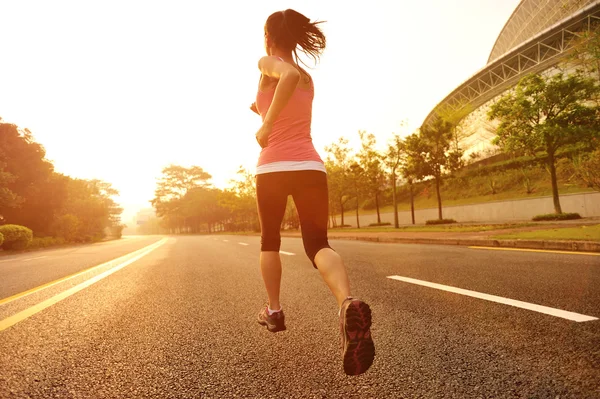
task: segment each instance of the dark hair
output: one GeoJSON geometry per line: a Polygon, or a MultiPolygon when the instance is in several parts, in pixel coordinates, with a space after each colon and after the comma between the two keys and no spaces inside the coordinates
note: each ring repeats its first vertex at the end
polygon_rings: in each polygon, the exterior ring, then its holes
{"type": "Polygon", "coordinates": [[[276,12],[269,16],[265,25],[265,32],[269,36],[276,46],[283,50],[292,51],[296,58],[297,63],[299,59],[296,51],[299,46],[302,52],[317,62],[326,45],[326,39],[322,31],[317,25],[324,21],[311,22],[309,18],[292,9],[286,9],[288,10],[276,12]]]}

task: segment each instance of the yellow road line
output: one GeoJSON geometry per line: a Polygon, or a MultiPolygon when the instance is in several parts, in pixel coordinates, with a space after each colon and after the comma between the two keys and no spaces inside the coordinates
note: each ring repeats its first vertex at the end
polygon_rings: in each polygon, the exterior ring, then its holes
{"type": "Polygon", "coordinates": [[[95,269],[98,269],[109,265],[113,263],[117,263],[124,260],[129,257],[133,256],[137,253],[142,252],[149,247],[155,244],[151,244],[151,245],[123,256],[101,264],[89,268],[61,278],[42,285],[28,290],[14,295],[0,300],[0,306],[24,297],[40,291],[65,281],[78,276],[86,273],[95,269]]]}
{"type": "Polygon", "coordinates": [[[496,250],[507,251],[515,251],[530,252],[551,253],[562,254],[577,255],[600,256],[600,253],[567,251],[549,250],[530,249],[520,248],[493,247],[477,246],[470,246],[467,248],[474,249],[496,250]]]}
{"type": "Polygon", "coordinates": [[[143,248],[144,252],[137,251],[139,254],[98,275],[75,286],[52,297],[46,300],[5,319],[0,321],[0,332],[35,314],[90,286],[100,280],[112,274],[130,264],[138,260],[164,244],[169,239],[165,238],[160,241],[147,247],[143,248]]]}

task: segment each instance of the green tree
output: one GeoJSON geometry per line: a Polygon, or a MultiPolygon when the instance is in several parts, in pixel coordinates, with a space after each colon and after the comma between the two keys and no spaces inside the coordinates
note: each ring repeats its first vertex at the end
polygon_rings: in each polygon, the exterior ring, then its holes
{"type": "Polygon", "coordinates": [[[189,231],[195,233],[202,231],[202,226],[206,225],[208,232],[212,233],[216,224],[221,223],[229,214],[228,210],[221,201],[221,190],[213,188],[203,187],[196,187],[189,190],[182,199],[182,210],[185,220],[185,224],[189,231]]]}
{"type": "Polygon", "coordinates": [[[54,209],[61,204],[56,202],[62,198],[48,196],[49,184],[53,174],[53,165],[45,157],[45,151],[42,145],[36,142],[31,132],[27,129],[20,129],[14,124],[4,123],[0,118],[0,214],[6,223],[10,223],[27,226],[35,232],[45,230],[52,221],[54,209]]]}
{"type": "Polygon", "coordinates": [[[458,159],[463,156],[459,148],[453,148],[453,124],[439,116],[434,122],[429,125],[421,127],[419,135],[419,141],[414,143],[413,151],[411,155],[414,163],[414,168],[418,178],[432,177],[435,182],[436,192],[438,207],[438,217],[442,221],[442,200],[440,188],[444,174],[452,170],[459,165],[458,159]]]}
{"type": "Polygon", "coordinates": [[[355,162],[350,165],[349,170],[349,177],[352,190],[354,197],[356,200],[356,218],[357,228],[360,228],[359,212],[362,198],[365,192],[365,186],[366,180],[365,171],[361,165],[357,162],[355,162]]]}
{"type": "Polygon", "coordinates": [[[102,237],[105,229],[120,226],[121,209],[112,198],[119,194],[109,184],[98,180],[90,180],[74,179],[55,172],[52,163],[46,159],[44,147],[35,141],[31,132],[26,129],[19,129],[15,124],[3,123],[0,119],[0,214],[3,218],[2,222],[27,226],[37,236],[56,235],[71,240],[86,240],[102,237]]]}
{"type": "Polygon", "coordinates": [[[229,182],[231,187],[223,193],[221,202],[230,209],[231,218],[230,229],[237,231],[244,230],[259,231],[260,229],[258,218],[258,214],[256,202],[256,180],[253,173],[241,166],[240,166],[237,173],[237,177],[229,182]]]}
{"type": "Polygon", "coordinates": [[[68,242],[72,242],[77,240],[79,231],[81,226],[81,222],[77,216],[72,214],[65,214],[55,218],[54,223],[52,227],[52,231],[54,236],[64,238],[68,242]]]}
{"type": "Polygon", "coordinates": [[[406,162],[406,146],[399,134],[393,134],[391,141],[388,145],[387,151],[385,155],[385,162],[387,167],[390,172],[390,177],[392,185],[392,196],[394,212],[394,227],[399,229],[399,226],[397,192],[397,183],[399,171],[401,171],[406,162]]]}
{"type": "Polygon", "coordinates": [[[150,201],[156,211],[157,216],[163,218],[163,221],[170,230],[176,232],[181,232],[185,227],[184,204],[182,200],[187,193],[191,190],[200,187],[210,187],[209,180],[213,177],[198,166],[193,166],[188,168],[177,165],[170,165],[162,169],[162,174],[157,183],[157,187],[155,191],[155,198],[150,201]]]}
{"type": "Polygon", "coordinates": [[[566,68],[572,65],[581,73],[591,77],[595,76],[597,80],[600,80],[600,31],[596,30],[587,30],[579,33],[565,59],[566,68]]]}
{"type": "Polygon", "coordinates": [[[112,199],[120,194],[110,183],[95,179],[89,181],[92,189],[92,194],[100,199],[107,211],[108,216],[106,222],[107,227],[116,228],[121,225],[121,221],[120,216],[123,211],[123,209],[112,199]]]}
{"type": "Polygon", "coordinates": [[[60,210],[56,213],[53,225],[52,234],[73,241],[86,242],[103,238],[107,230],[120,225],[120,214],[122,210],[111,198],[119,193],[108,183],[98,180],[74,179],[63,175],[62,179],[66,189],[66,194],[64,202],[60,210]]]}
{"type": "Polygon", "coordinates": [[[494,143],[502,147],[505,151],[520,154],[535,155],[538,151],[547,155],[547,167],[550,174],[554,207],[557,214],[562,213],[559,197],[556,170],[556,155],[558,150],[569,144],[585,142],[598,137],[599,119],[599,107],[590,103],[599,93],[599,88],[595,80],[578,74],[566,76],[561,73],[548,77],[543,77],[537,74],[524,77],[513,91],[501,97],[491,108],[488,115],[489,119],[496,119],[500,122],[496,132],[494,143]]]}
{"type": "MultiPolygon", "coordinates": [[[[352,190],[349,177],[351,160],[351,151],[348,145],[348,141],[345,137],[340,137],[337,142],[333,143],[324,150],[328,153],[327,159],[325,163],[328,174],[328,181],[330,204],[336,206],[331,206],[331,214],[338,210],[341,216],[341,225],[344,226],[344,213],[345,205],[351,197],[350,192],[352,190]]],[[[335,224],[335,218],[333,218],[335,224]]]]}
{"type": "Polygon", "coordinates": [[[409,189],[411,213],[411,218],[413,226],[416,222],[415,220],[414,197],[414,184],[422,174],[419,168],[421,167],[422,162],[421,158],[422,146],[420,137],[416,132],[404,138],[404,149],[406,153],[406,160],[402,166],[401,169],[402,176],[406,179],[409,189]]]}
{"type": "Polygon", "coordinates": [[[374,198],[377,217],[377,224],[381,223],[379,200],[382,188],[385,183],[385,177],[383,157],[376,149],[376,139],[374,135],[363,131],[359,131],[359,135],[361,142],[361,148],[357,157],[362,168],[366,192],[374,198]]]}
{"type": "MultiPolygon", "coordinates": [[[[23,201],[23,198],[19,196],[11,190],[8,186],[10,183],[14,183],[16,177],[9,173],[5,171],[5,165],[0,165],[0,210],[5,209],[11,208],[15,208],[21,205],[23,201]]],[[[0,211],[0,216],[2,216],[2,211],[0,211]]]]}

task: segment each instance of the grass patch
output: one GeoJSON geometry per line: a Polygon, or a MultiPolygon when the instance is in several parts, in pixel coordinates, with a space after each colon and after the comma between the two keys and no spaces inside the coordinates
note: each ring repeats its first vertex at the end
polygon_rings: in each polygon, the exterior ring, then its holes
{"type": "MultiPolygon", "coordinates": [[[[526,170],[529,185],[528,190],[524,184],[524,175],[520,170],[503,171],[483,176],[464,176],[459,173],[454,177],[447,177],[444,181],[441,191],[443,207],[459,206],[500,201],[527,199],[551,196],[552,192],[551,182],[548,174],[543,167],[537,167],[526,170]]],[[[422,182],[416,184],[414,188],[414,196],[415,210],[437,208],[437,200],[432,182],[422,182]]],[[[595,191],[580,182],[570,180],[562,175],[558,182],[559,195],[589,192],[595,191]]],[[[398,211],[410,211],[408,188],[403,186],[398,189],[398,211]]],[[[386,205],[380,207],[380,213],[393,213],[393,208],[391,201],[391,190],[387,190],[381,202],[386,205]]],[[[359,209],[359,215],[369,215],[377,213],[372,205],[359,209]]],[[[354,220],[355,216],[355,210],[352,206],[344,211],[345,219],[354,220]]]]}
{"type": "Polygon", "coordinates": [[[530,223],[520,223],[518,224],[502,224],[480,225],[451,225],[409,226],[404,226],[397,229],[392,227],[368,227],[359,229],[355,228],[335,229],[330,229],[329,232],[399,232],[477,232],[495,230],[501,230],[533,226],[536,224],[530,223]]]}
{"type": "Polygon", "coordinates": [[[598,225],[584,226],[533,231],[508,234],[495,235],[494,238],[501,239],[530,239],[553,240],[573,240],[596,241],[600,241],[600,224],[598,225]]]}
{"type": "MultiPolygon", "coordinates": [[[[451,199],[449,193],[442,191],[442,195],[443,199],[442,203],[443,207],[469,205],[491,202],[547,197],[552,195],[551,188],[546,190],[540,189],[534,193],[528,194],[515,190],[508,191],[499,193],[495,195],[479,195],[454,199],[451,199]],[[445,194],[449,196],[444,199],[445,194]]],[[[425,198],[421,197],[415,200],[415,210],[431,208],[437,208],[437,200],[434,198],[425,198]]],[[[587,192],[594,192],[594,190],[589,188],[574,186],[564,186],[559,191],[559,195],[586,193],[587,192]]],[[[356,211],[353,209],[344,212],[344,219],[354,221],[356,216],[356,211]]],[[[406,201],[402,200],[398,205],[398,211],[410,211],[410,204],[406,201]]],[[[380,214],[393,213],[393,205],[380,206],[380,214]]],[[[376,209],[365,209],[361,208],[358,215],[369,215],[376,214],[376,209]]],[[[338,213],[336,217],[340,218],[338,213]]]]}

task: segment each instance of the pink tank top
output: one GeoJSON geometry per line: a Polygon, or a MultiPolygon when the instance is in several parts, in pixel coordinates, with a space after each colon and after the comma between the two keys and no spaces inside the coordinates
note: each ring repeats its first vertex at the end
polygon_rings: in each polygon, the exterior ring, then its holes
{"type": "MultiPolygon", "coordinates": [[[[314,88],[311,81],[311,89],[296,88],[289,101],[273,125],[273,129],[268,141],[267,147],[263,148],[260,154],[257,167],[263,167],[268,164],[289,165],[295,161],[296,167],[289,168],[289,170],[303,169],[302,165],[309,165],[316,162],[322,164],[323,162],[313,145],[311,134],[312,104],[314,96],[314,88]]],[[[267,91],[258,91],[256,100],[257,108],[263,121],[274,97],[275,88],[267,91]]],[[[315,169],[309,166],[305,169],[315,169]]]]}

